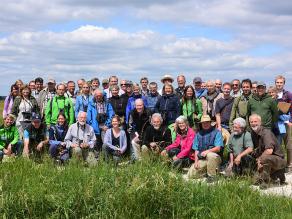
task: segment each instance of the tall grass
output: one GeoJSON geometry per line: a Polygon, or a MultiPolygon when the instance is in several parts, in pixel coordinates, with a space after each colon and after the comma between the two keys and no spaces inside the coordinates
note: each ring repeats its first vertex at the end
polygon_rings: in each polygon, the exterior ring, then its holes
{"type": "Polygon", "coordinates": [[[0,174],[0,213],[3,218],[110,218],[257,218],[292,218],[292,201],[288,199],[269,196],[262,196],[250,189],[245,181],[222,182],[213,186],[198,183],[186,182],[177,173],[171,174],[169,168],[158,162],[147,161],[117,169],[111,165],[100,163],[98,167],[87,168],[82,165],[72,162],[62,169],[55,167],[49,160],[40,165],[28,160],[19,159],[14,162],[1,163],[0,174]]]}

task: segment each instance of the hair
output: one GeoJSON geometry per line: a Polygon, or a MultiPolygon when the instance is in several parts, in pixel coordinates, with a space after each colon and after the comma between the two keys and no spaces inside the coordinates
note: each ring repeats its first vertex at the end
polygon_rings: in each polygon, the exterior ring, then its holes
{"type": "Polygon", "coordinates": [[[194,86],[188,85],[184,88],[184,90],[182,98],[182,104],[180,105],[184,106],[183,105],[187,100],[187,90],[190,89],[192,90],[193,94],[193,96],[191,98],[193,104],[195,107],[196,102],[196,98],[195,91],[193,87],[194,86]]]}
{"type": "Polygon", "coordinates": [[[158,117],[162,125],[163,121],[163,119],[160,113],[154,113],[151,117],[151,125],[153,125],[153,124],[152,120],[156,117],[157,119],[158,117]]]}
{"type": "Polygon", "coordinates": [[[177,81],[179,77],[183,77],[185,81],[186,81],[186,80],[185,76],[181,74],[182,75],[178,75],[177,77],[177,81]]]}
{"type": "Polygon", "coordinates": [[[120,89],[118,85],[113,85],[110,87],[110,91],[113,91],[111,90],[115,89],[119,90],[120,89]]]}
{"type": "Polygon", "coordinates": [[[17,79],[15,82],[15,86],[16,85],[19,83],[21,83],[23,87],[24,84],[22,80],[21,79],[17,79]]]}
{"type": "Polygon", "coordinates": [[[143,99],[139,98],[135,100],[135,104],[136,106],[137,102],[141,101],[143,104],[144,106],[144,102],[143,99]]]}
{"type": "Polygon", "coordinates": [[[94,83],[93,82],[93,81],[97,81],[100,86],[100,82],[98,78],[93,78],[90,80],[90,84],[94,83]]]}
{"type": "Polygon", "coordinates": [[[8,114],[4,119],[9,118],[13,120],[14,123],[16,120],[16,116],[12,114],[8,114]]]}
{"type": "Polygon", "coordinates": [[[149,86],[154,86],[158,87],[158,84],[155,82],[151,82],[150,81],[149,86]]]}
{"type": "Polygon", "coordinates": [[[174,92],[174,88],[172,84],[165,84],[162,89],[162,94],[165,94],[165,87],[167,86],[171,87],[172,91],[173,94],[174,92]]]}
{"type": "Polygon", "coordinates": [[[110,76],[109,79],[109,83],[111,79],[114,78],[118,80],[118,77],[114,75],[115,76],[110,76]]]}
{"type": "MultiPolygon", "coordinates": [[[[66,127],[67,129],[68,125],[67,119],[64,113],[63,112],[59,112],[58,116],[56,117],[59,118],[61,116],[63,116],[65,120],[64,127],[66,127]]],[[[78,114],[79,116],[79,113],[78,114]]]]}
{"type": "Polygon", "coordinates": [[[78,114],[77,118],[83,113],[87,114],[87,113],[83,111],[79,111],[78,114]]]}
{"type": "MultiPolygon", "coordinates": [[[[209,80],[205,83],[208,84],[212,84],[215,88],[215,81],[213,80],[209,80]]],[[[203,83],[203,82],[202,81],[202,83],[203,83]]]]}
{"type": "Polygon", "coordinates": [[[31,90],[29,86],[27,85],[25,85],[21,87],[20,90],[20,96],[23,97],[22,95],[22,91],[26,89],[29,90],[29,96],[31,96],[31,90]]]}
{"type": "Polygon", "coordinates": [[[43,84],[43,78],[39,77],[35,78],[34,82],[36,83],[40,83],[43,84]]]}
{"type": "Polygon", "coordinates": [[[148,83],[149,81],[147,77],[143,77],[140,79],[140,83],[142,83],[142,80],[147,80],[148,83]]]}
{"type": "Polygon", "coordinates": [[[252,83],[250,79],[243,79],[241,83],[241,88],[243,84],[243,83],[247,83],[251,86],[249,87],[252,87],[252,83]]]}
{"type": "Polygon", "coordinates": [[[59,86],[63,86],[62,85],[66,88],[65,89],[67,88],[65,84],[63,83],[59,83],[56,87],[57,90],[59,87],[59,86]]]}
{"type": "Polygon", "coordinates": [[[252,84],[258,84],[258,81],[253,81],[252,84]]]}
{"type": "Polygon", "coordinates": [[[189,126],[189,125],[187,117],[186,117],[182,115],[178,117],[175,121],[175,123],[177,127],[177,129],[176,129],[178,134],[181,134],[182,133],[180,129],[178,127],[178,123],[184,122],[187,126],[188,128],[189,126]]]}
{"type": "Polygon", "coordinates": [[[238,124],[241,128],[245,129],[246,127],[246,123],[245,119],[244,119],[240,117],[235,119],[234,118],[233,124],[238,124]]]}
{"type": "Polygon", "coordinates": [[[274,86],[268,86],[270,87],[266,90],[269,92],[277,92],[277,88],[274,86]]]}
{"type": "Polygon", "coordinates": [[[222,87],[226,86],[227,85],[230,87],[232,87],[231,83],[227,82],[225,82],[222,87]]]}
{"type": "Polygon", "coordinates": [[[68,86],[68,84],[73,83],[75,86],[75,82],[73,81],[68,81],[67,84],[68,86]]]}
{"type": "Polygon", "coordinates": [[[141,89],[139,85],[140,84],[134,83],[132,87],[133,91],[135,88],[139,88],[139,91],[141,91],[141,89]]]}
{"type": "Polygon", "coordinates": [[[280,75],[279,75],[275,77],[275,82],[279,79],[285,80],[284,81],[284,85],[286,80],[284,76],[280,75]]]}
{"type": "Polygon", "coordinates": [[[256,118],[259,119],[260,123],[261,121],[261,116],[257,114],[252,114],[249,118],[249,122],[252,118],[256,118]]]}
{"type": "Polygon", "coordinates": [[[15,90],[19,91],[18,86],[16,84],[12,84],[10,88],[10,96],[12,96],[13,89],[17,89],[15,90]]]}
{"type": "Polygon", "coordinates": [[[121,124],[121,119],[119,115],[114,115],[111,120],[112,123],[113,119],[117,119],[118,123],[121,124]]]}

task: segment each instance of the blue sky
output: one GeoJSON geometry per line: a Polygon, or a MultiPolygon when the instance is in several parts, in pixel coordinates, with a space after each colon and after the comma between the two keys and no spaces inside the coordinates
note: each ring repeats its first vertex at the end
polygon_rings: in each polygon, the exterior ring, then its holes
{"type": "Polygon", "coordinates": [[[3,6],[0,10],[0,70],[2,78],[0,82],[0,95],[6,95],[11,84],[20,77],[25,83],[38,76],[42,76],[46,81],[49,77],[53,77],[59,82],[81,78],[89,79],[96,76],[102,79],[114,74],[122,78],[138,81],[141,76],[148,76],[150,80],[158,81],[166,72],[175,76],[184,72],[190,84],[194,76],[200,76],[205,80],[220,78],[224,81],[228,81],[237,78],[241,79],[249,77],[253,80],[263,80],[268,84],[272,84],[275,76],[283,73],[287,78],[287,88],[292,90],[291,53],[292,43],[291,39],[292,29],[292,4],[286,1],[276,3],[259,0],[224,0],[220,1],[212,0],[207,1],[199,0],[173,1],[159,0],[138,1],[128,0],[121,1],[106,0],[53,0],[49,1],[41,0],[36,2],[32,0],[14,1],[3,0],[3,6]]]}

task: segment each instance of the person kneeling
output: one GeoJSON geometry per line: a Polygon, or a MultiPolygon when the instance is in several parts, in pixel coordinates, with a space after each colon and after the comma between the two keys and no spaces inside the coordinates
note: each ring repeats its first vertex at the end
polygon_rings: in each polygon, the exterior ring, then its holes
{"type": "Polygon", "coordinates": [[[230,137],[227,145],[227,149],[229,153],[229,164],[226,170],[226,175],[229,176],[233,175],[233,173],[238,174],[236,175],[241,175],[245,172],[250,173],[253,168],[254,164],[254,160],[252,156],[250,154],[252,153],[253,149],[253,144],[252,140],[251,135],[248,131],[245,130],[246,126],[246,122],[245,119],[241,118],[236,118],[233,122],[233,132],[230,137]]]}
{"type": "Polygon", "coordinates": [[[194,178],[206,175],[207,172],[207,179],[211,182],[213,181],[218,169],[221,162],[220,152],[223,150],[223,140],[221,132],[216,128],[211,126],[211,119],[209,115],[204,115],[201,119],[201,123],[202,129],[198,132],[196,136],[192,147],[195,152],[194,157],[195,155],[195,162],[189,170],[188,174],[188,178],[194,178]]]}
{"type": "Polygon", "coordinates": [[[0,127],[0,162],[1,162],[4,156],[11,157],[15,156],[19,152],[20,144],[18,143],[19,139],[19,134],[17,129],[14,124],[14,123],[16,119],[14,115],[12,114],[10,114],[5,117],[3,126],[0,127]]]}
{"type": "Polygon", "coordinates": [[[127,140],[125,131],[120,128],[121,122],[121,118],[117,115],[115,115],[112,119],[112,128],[108,129],[106,132],[104,137],[103,150],[106,162],[107,160],[108,162],[111,155],[116,165],[120,162],[121,159],[127,148],[127,140]]]}
{"type": "Polygon", "coordinates": [[[145,155],[149,155],[150,151],[155,154],[160,154],[160,153],[167,145],[171,144],[171,134],[170,130],[166,127],[162,126],[163,120],[161,114],[157,113],[154,113],[151,118],[151,126],[148,126],[145,132],[142,143],[142,150],[144,154],[145,155]]]}
{"type": "Polygon", "coordinates": [[[47,133],[45,125],[41,122],[41,116],[38,114],[33,114],[31,124],[29,124],[27,128],[24,131],[24,144],[23,155],[26,157],[31,157],[37,161],[41,161],[43,156],[45,152],[45,149],[47,145],[49,140],[48,139],[47,133]]]}
{"type": "Polygon", "coordinates": [[[82,160],[91,165],[95,165],[97,162],[96,156],[94,152],[94,148],[96,140],[96,137],[93,129],[90,125],[86,124],[86,116],[87,116],[85,112],[80,111],[78,114],[78,121],[70,126],[67,133],[65,137],[66,147],[68,149],[72,150],[73,156],[77,158],[77,160],[82,160]]]}
{"type": "Polygon", "coordinates": [[[187,118],[184,116],[180,116],[175,120],[177,135],[175,141],[170,145],[165,148],[161,153],[162,156],[167,156],[171,158],[172,160],[172,164],[174,168],[181,169],[187,167],[189,167],[193,161],[191,157],[191,151],[193,140],[194,142],[195,133],[192,128],[189,127],[187,118]]]}

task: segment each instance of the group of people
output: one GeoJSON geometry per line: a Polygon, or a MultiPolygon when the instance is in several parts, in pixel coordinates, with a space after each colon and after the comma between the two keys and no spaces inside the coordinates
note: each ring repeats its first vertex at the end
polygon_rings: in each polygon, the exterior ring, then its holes
{"type": "Polygon", "coordinates": [[[123,157],[129,156],[131,161],[137,161],[150,156],[160,156],[171,164],[176,169],[188,168],[188,178],[207,177],[208,181],[213,181],[218,173],[224,168],[226,176],[257,173],[255,183],[265,187],[272,182],[285,183],[285,171],[292,172],[292,141],[291,137],[292,129],[292,93],[284,89],[285,83],[285,77],[280,75],[275,78],[275,84],[268,88],[264,82],[245,79],[241,81],[237,79],[222,84],[221,80],[209,80],[204,83],[200,77],[194,77],[192,85],[186,85],[186,79],[184,75],[177,76],[177,88],[173,86],[174,78],[170,75],[164,75],[161,80],[163,87],[159,91],[157,82],[149,82],[148,78],[142,77],[139,84],[126,80],[118,80],[118,76],[112,76],[108,79],[103,79],[101,85],[98,78],[94,78],[89,81],[82,79],[77,80],[77,89],[74,81],[56,84],[55,79],[49,79],[45,87],[42,77],[37,78],[26,85],[19,79],[11,86],[10,93],[5,100],[3,113],[4,123],[0,130],[0,160],[5,156],[26,156],[40,161],[47,152],[57,162],[63,164],[73,157],[92,165],[97,163],[102,152],[106,161],[113,159],[116,164],[120,162],[123,157]],[[284,143],[287,154],[286,158],[281,146],[284,143]]]}

